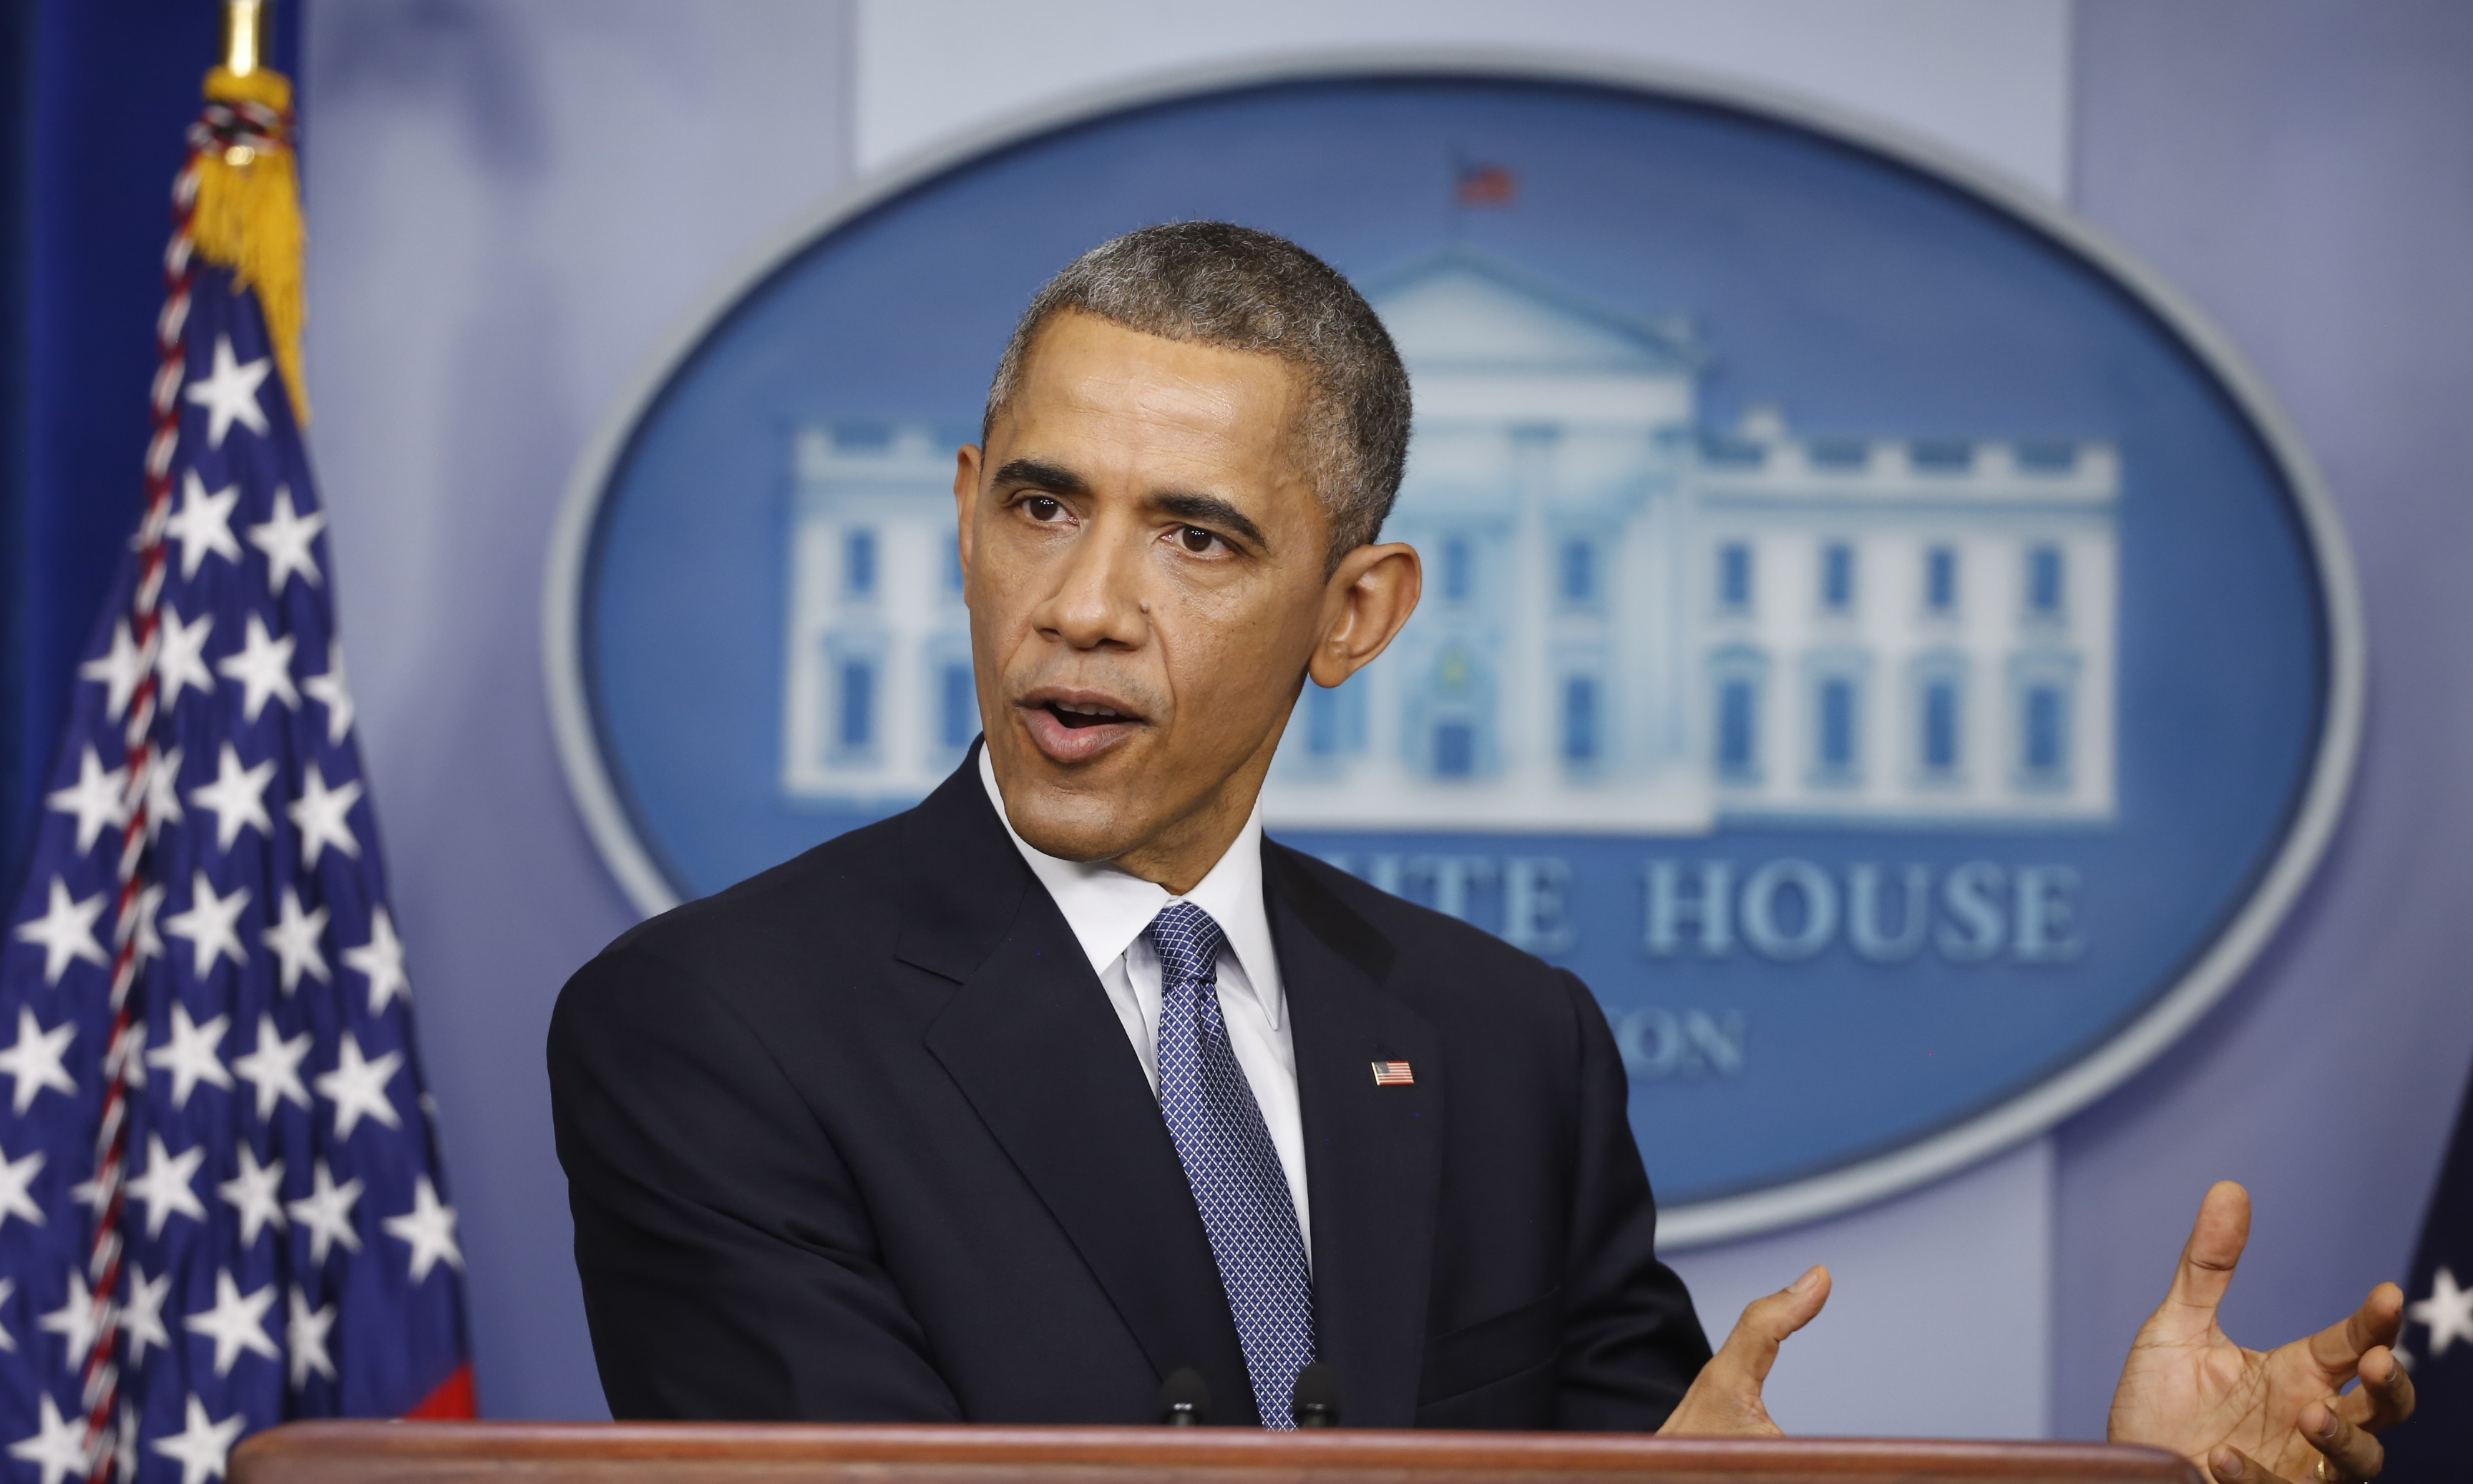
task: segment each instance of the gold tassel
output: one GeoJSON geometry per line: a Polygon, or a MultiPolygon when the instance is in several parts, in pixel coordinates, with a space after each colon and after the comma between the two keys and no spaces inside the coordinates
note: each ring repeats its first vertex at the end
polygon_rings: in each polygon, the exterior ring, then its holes
{"type": "MultiPolygon", "coordinates": [[[[235,290],[254,289],[298,421],[305,426],[309,413],[301,369],[301,341],[304,313],[304,229],[299,204],[296,155],[287,138],[275,149],[262,151],[242,147],[203,156],[191,228],[194,251],[205,260],[232,270],[235,290]]],[[[240,76],[220,65],[208,73],[204,90],[208,99],[227,103],[252,102],[283,111],[290,108],[292,88],[283,75],[260,68],[240,76]]]]}

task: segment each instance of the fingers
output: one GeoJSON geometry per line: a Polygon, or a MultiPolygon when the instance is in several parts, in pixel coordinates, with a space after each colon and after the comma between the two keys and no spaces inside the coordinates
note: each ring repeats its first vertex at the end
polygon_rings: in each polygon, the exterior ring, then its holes
{"type": "Polygon", "coordinates": [[[2395,1357],[2391,1350],[2383,1345],[2372,1348],[2358,1364],[2361,1386],[2338,1399],[2335,1404],[2346,1421],[2374,1433],[2389,1430],[2412,1417],[2415,1407],[2415,1396],[2410,1373],[2395,1357]]]}
{"type": "Polygon", "coordinates": [[[2192,1307],[2212,1316],[2228,1289],[2247,1238],[2251,1208],[2246,1190],[2237,1183],[2226,1181],[2213,1185],[2203,1200],[2190,1238],[2183,1251],[2167,1304],[2192,1307]]]}
{"type": "Polygon", "coordinates": [[[2334,1407],[2320,1401],[2304,1406],[2296,1422],[2303,1436],[2325,1459],[2317,1472],[2322,1480],[2359,1481],[2372,1479],[2384,1466],[2384,1448],[2375,1437],[2342,1418],[2334,1407]]]}
{"type": "Polygon", "coordinates": [[[1831,1290],[1831,1279],[1825,1267],[1814,1266],[1788,1288],[1749,1304],[1711,1365],[1743,1373],[1755,1384],[1766,1380],[1783,1340],[1802,1328],[1822,1309],[1831,1290]]]}
{"type": "Polygon", "coordinates": [[[2209,1455],[2207,1465],[2219,1484],[2297,1484],[2267,1469],[2238,1449],[2227,1446],[2216,1448],[2209,1455]]]}
{"type": "Polygon", "coordinates": [[[2402,1290],[2390,1281],[2377,1285],[2351,1316],[2309,1338],[2310,1357],[2332,1376],[2349,1378],[2371,1347],[2392,1344],[2399,1331],[2404,1302],[2402,1290]]]}

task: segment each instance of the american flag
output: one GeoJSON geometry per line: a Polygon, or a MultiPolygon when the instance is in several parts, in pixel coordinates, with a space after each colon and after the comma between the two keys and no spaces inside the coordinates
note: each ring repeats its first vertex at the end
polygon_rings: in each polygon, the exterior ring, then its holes
{"type": "Polygon", "coordinates": [[[460,1250],[417,1060],[403,949],[391,915],[334,616],[325,524],[258,294],[190,251],[203,152],[238,162],[284,145],[285,113],[241,102],[209,105],[177,188],[143,516],[82,665],[29,874],[0,950],[0,1441],[10,1480],[206,1484],[244,1434],[298,1416],[470,1413],[460,1250]]]}
{"type": "Polygon", "coordinates": [[[1376,1061],[1371,1063],[1374,1082],[1377,1087],[1413,1085],[1414,1079],[1410,1065],[1407,1061],[1376,1061]]]}
{"type": "Polygon", "coordinates": [[[1455,167],[1455,201],[1461,206],[1501,207],[1512,204],[1517,196],[1517,177],[1511,169],[1499,163],[1462,161],[1455,167]]]}

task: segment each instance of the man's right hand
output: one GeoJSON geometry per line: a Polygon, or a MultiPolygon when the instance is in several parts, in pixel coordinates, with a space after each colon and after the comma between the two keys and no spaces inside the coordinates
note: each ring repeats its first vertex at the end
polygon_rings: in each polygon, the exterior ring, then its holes
{"type": "Polygon", "coordinates": [[[1664,1436],[1778,1437],[1783,1432],[1765,1410],[1762,1390],[1785,1338],[1800,1329],[1820,1311],[1830,1294],[1831,1281],[1826,1268],[1814,1266],[1786,1289],[1749,1304],[1721,1348],[1700,1373],[1659,1431],[1664,1436]]]}

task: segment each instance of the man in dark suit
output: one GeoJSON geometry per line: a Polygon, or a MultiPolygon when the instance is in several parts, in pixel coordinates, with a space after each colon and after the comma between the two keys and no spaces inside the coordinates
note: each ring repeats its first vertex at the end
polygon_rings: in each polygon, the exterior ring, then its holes
{"type": "MultiPolygon", "coordinates": [[[[1779,1344],[1825,1302],[1823,1270],[1753,1305],[1714,1362],[1687,1294],[1654,1254],[1654,1202],[1629,1130],[1621,1062],[1593,996],[1569,973],[1262,839],[1256,798],[1302,683],[1338,684],[1383,652],[1418,601],[1417,554],[1377,539],[1406,457],[1408,383],[1379,320],[1337,274],[1284,240],[1217,223],[1137,231],[1078,259],[1034,299],[996,371],[981,444],[961,449],[954,486],[984,741],[925,803],[634,930],[576,975],[559,1003],[549,1059],[588,1309],[608,1399],[618,1416],[1137,1423],[1157,1419],[1163,1376],[1198,1372],[1215,1422],[1291,1425],[1291,1386],[1309,1361],[1331,1368],[1350,1424],[1770,1431],[1759,1389],[1779,1344]]],[[[2230,1186],[2212,1193],[2175,1289],[2124,1379],[2125,1431],[2197,1455],[2232,1441],[2277,1466],[2325,1455],[2349,1477],[2376,1471],[2375,1430],[2410,1406],[2409,1384],[2388,1352],[2397,1303],[2386,1285],[2349,1325],[2260,1357],[2213,1330],[2209,1274],[2229,1273],[2245,1215],[2230,1186]]]]}

